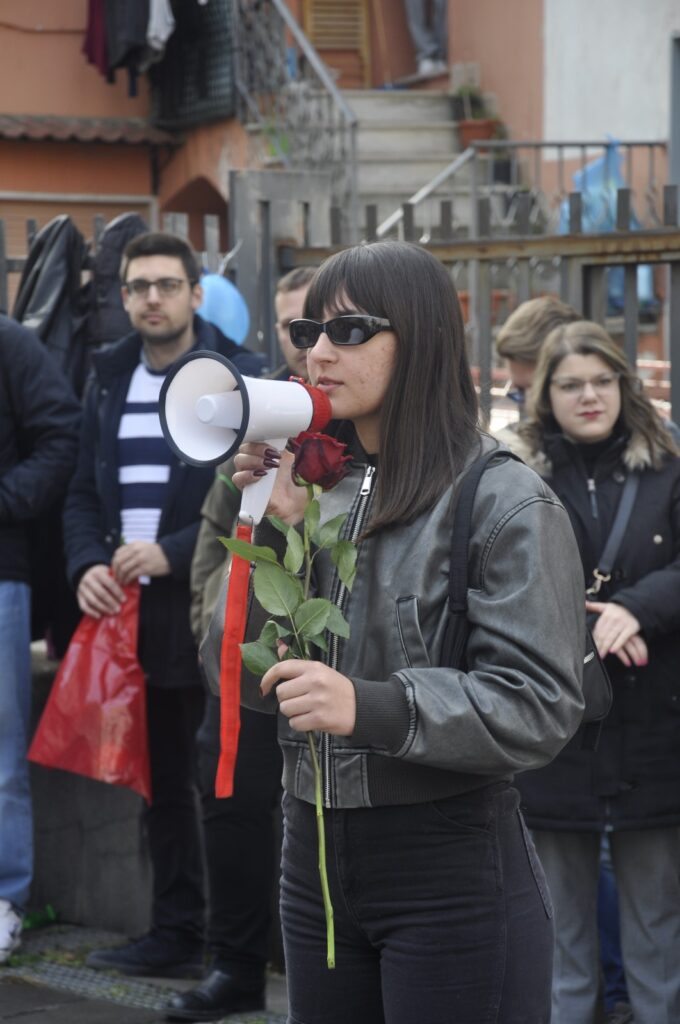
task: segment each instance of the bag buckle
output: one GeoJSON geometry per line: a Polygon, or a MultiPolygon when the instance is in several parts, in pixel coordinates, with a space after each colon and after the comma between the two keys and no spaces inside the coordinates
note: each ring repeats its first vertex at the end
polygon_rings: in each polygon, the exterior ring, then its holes
{"type": "Polygon", "coordinates": [[[594,596],[599,594],[602,584],[611,581],[611,573],[601,573],[597,568],[593,570],[594,583],[585,591],[588,596],[594,596]]]}

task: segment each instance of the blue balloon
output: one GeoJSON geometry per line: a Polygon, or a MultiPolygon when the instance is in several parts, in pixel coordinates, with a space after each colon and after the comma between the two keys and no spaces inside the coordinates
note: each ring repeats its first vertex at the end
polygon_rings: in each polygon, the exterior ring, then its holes
{"type": "Polygon", "coordinates": [[[200,281],[204,294],[203,301],[197,312],[205,320],[213,324],[235,343],[241,345],[247,337],[250,325],[249,311],[243,296],[230,280],[218,274],[204,274],[200,281]]]}

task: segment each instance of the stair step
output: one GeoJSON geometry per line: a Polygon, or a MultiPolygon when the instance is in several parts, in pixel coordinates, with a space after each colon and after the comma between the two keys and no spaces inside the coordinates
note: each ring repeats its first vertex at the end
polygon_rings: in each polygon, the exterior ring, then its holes
{"type": "MultiPolygon", "coordinates": [[[[451,163],[452,156],[432,155],[415,155],[410,158],[403,156],[392,156],[384,154],[362,154],[358,164],[358,188],[360,194],[375,190],[380,191],[391,190],[413,194],[451,163]]],[[[464,181],[469,181],[468,168],[463,168],[455,178],[458,187],[464,181]]]]}
{"type": "Polygon", "coordinates": [[[452,122],[436,122],[429,121],[397,124],[361,120],[358,127],[357,143],[359,159],[372,150],[381,152],[386,156],[399,154],[426,153],[446,156],[453,160],[458,149],[457,133],[452,122]]]}
{"type": "Polygon", "coordinates": [[[417,92],[406,90],[346,90],[343,94],[348,104],[361,123],[365,120],[395,123],[419,121],[433,121],[446,122],[452,119],[452,105],[450,93],[434,91],[417,92]]]}

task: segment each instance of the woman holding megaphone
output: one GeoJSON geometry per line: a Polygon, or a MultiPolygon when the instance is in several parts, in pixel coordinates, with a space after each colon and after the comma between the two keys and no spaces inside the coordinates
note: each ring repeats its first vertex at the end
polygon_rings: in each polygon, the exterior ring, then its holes
{"type": "MultiPolygon", "coordinates": [[[[323,264],[310,285],[304,318],[289,325],[293,345],[306,349],[311,382],[327,394],[352,458],[348,475],[321,496],[322,522],[348,511],[343,534],[358,545],[356,577],[351,592],[338,584],[335,565],[323,550],[314,561],[314,593],[340,604],[351,634],[314,660],[283,659],[252,686],[244,675],[242,701],[253,709],[278,712],[284,757],[285,821],[281,903],[292,1024],[433,1024],[549,1022],[553,940],[552,911],[542,872],[520,814],[512,773],[548,763],[577,729],[582,713],[583,579],[567,513],[537,475],[499,449],[480,481],[473,507],[469,550],[468,637],[461,663],[450,665],[444,652],[451,539],[458,485],[471,463],[496,445],[477,428],[477,409],[458,298],[445,268],[423,249],[407,243],[381,242],[341,251],[323,264]],[[336,969],[327,970],[324,907],[319,883],[313,781],[306,734],[317,734],[323,778],[326,861],[335,921],[336,969]]],[[[268,511],[291,525],[301,522],[308,493],[291,479],[290,456],[250,442],[236,455],[235,483],[242,489],[268,472],[278,472],[268,511]]],[[[256,543],[278,547],[284,535],[265,520],[256,531],[256,543]]]]}

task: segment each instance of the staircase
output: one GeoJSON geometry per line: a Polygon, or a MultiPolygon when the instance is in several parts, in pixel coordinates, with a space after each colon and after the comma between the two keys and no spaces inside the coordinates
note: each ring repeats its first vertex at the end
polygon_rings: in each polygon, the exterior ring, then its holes
{"type": "MultiPolygon", "coordinates": [[[[365,238],[367,204],[375,204],[379,224],[450,163],[460,151],[459,147],[450,94],[442,91],[372,90],[351,90],[342,94],[358,119],[358,140],[357,144],[360,233],[365,238]]],[[[452,200],[454,225],[460,233],[465,233],[470,222],[469,171],[465,170],[452,181],[448,181],[416,209],[416,221],[422,233],[436,235],[440,217],[440,204],[443,199],[452,200]]]]}

